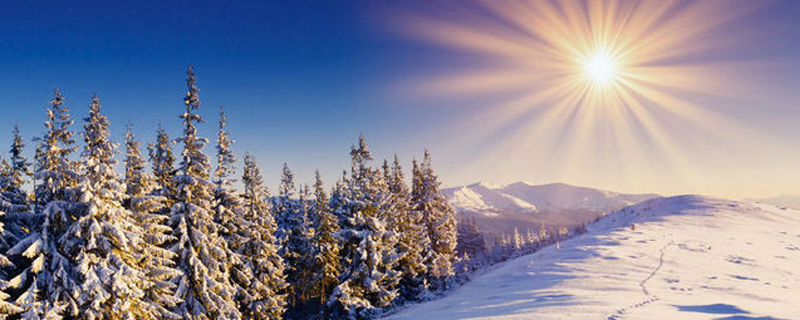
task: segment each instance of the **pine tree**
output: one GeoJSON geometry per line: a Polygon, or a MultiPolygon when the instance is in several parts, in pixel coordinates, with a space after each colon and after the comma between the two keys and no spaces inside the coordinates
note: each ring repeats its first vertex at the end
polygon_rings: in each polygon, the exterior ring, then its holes
{"type": "MultiPolygon", "coordinates": [[[[0,319],[4,319],[11,315],[17,314],[23,311],[12,302],[7,301],[11,296],[6,292],[10,285],[9,281],[13,275],[13,270],[15,266],[9,258],[4,253],[17,241],[17,237],[5,227],[9,224],[9,216],[4,212],[12,208],[12,203],[5,197],[4,192],[0,194],[0,319]]],[[[0,190],[9,188],[13,183],[12,167],[4,158],[0,162],[0,190]]]]}
{"type": "Polygon", "coordinates": [[[10,206],[6,211],[7,213],[26,212],[30,211],[30,206],[27,192],[23,189],[26,177],[31,175],[30,166],[25,156],[22,154],[25,144],[20,134],[19,128],[16,124],[12,132],[13,136],[12,143],[9,152],[9,158],[10,162],[8,165],[6,182],[0,184],[0,191],[5,199],[9,202],[10,206]]]}
{"type": "MultiPolygon", "coordinates": [[[[316,272],[309,287],[316,296],[312,297],[318,299],[320,307],[326,305],[333,288],[338,284],[338,278],[341,268],[339,257],[340,248],[339,227],[337,219],[331,209],[328,197],[325,192],[322,180],[319,171],[316,171],[315,176],[314,191],[313,224],[315,231],[312,241],[312,248],[313,268],[316,272]]],[[[321,317],[325,319],[328,315],[326,310],[323,310],[321,317]]]]}
{"type": "Polygon", "coordinates": [[[36,201],[41,208],[52,200],[62,201],[74,198],[73,190],[79,178],[76,166],[69,158],[70,154],[75,151],[73,133],[69,128],[74,122],[70,119],[69,110],[64,104],[64,98],[57,87],[54,92],[54,96],[50,103],[50,107],[47,111],[48,118],[45,124],[47,130],[41,142],[35,178],[41,181],[36,187],[34,192],[36,201]]]}
{"type": "Polygon", "coordinates": [[[230,139],[230,133],[226,130],[227,122],[227,117],[223,109],[220,107],[219,129],[216,148],[217,166],[214,172],[214,217],[216,222],[223,226],[223,233],[227,235],[235,232],[235,230],[228,230],[236,227],[236,222],[234,220],[238,215],[235,211],[240,209],[239,199],[233,194],[232,187],[236,180],[231,177],[234,175],[236,158],[230,147],[234,141],[230,139]]]}
{"type": "Polygon", "coordinates": [[[114,159],[117,144],[109,140],[109,122],[101,112],[100,102],[95,94],[90,105],[89,117],[85,118],[84,135],[85,146],[81,163],[84,172],[78,186],[80,193],[79,202],[75,209],[77,218],[57,241],[62,251],[70,254],[72,274],[79,286],[77,298],[81,317],[87,319],[125,318],[156,319],[159,315],[153,314],[142,299],[144,295],[142,288],[151,284],[138,262],[144,257],[142,236],[142,230],[135,221],[132,213],[123,207],[124,187],[120,182],[114,167],[118,162],[114,159]]]}
{"type": "Polygon", "coordinates": [[[306,274],[309,270],[309,256],[311,231],[308,227],[306,213],[308,206],[306,202],[307,194],[301,189],[299,200],[292,199],[296,191],[293,173],[285,162],[282,171],[281,182],[279,188],[279,194],[275,201],[275,214],[277,218],[278,226],[277,235],[282,247],[280,251],[286,265],[286,273],[289,284],[289,304],[298,308],[305,301],[308,288],[308,280],[306,274]]]}
{"type": "Polygon", "coordinates": [[[311,192],[309,186],[305,185],[300,189],[299,204],[299,214],[302,218],[303,224],[292,233],[291,242],[298,243],[299,248],[296,248],[296,264],[295,281],[292,285],[296,288],[295,297],[298,306],[307,306],[311,302],[311,298],[315,293],[312,288],[316,271],[314,268],[313,240],[316,232],[313,214],[314,201],[311,198],[311,192]]]}
{"type": "Polygon", "coordinates": [[[230,138],[230,134],[227,130],[227,117],[221,106],[220,113],[216,150],[217,166],[214,171],[214,196],[213,203],[214,221],[221,226],[220,235],[226,240],[229,247],[236,256],[235,262],[233,262],[230,270],[231,278],[237,290],[236,299],[242,312],[248,309],[240,307],[252,300],[247,289],[253,281],[253,271],[249,267],[241,254],[243,248],[247,242],[251,241],[249,232],[241,229],[252,228],[245,220],[241,200],[233,191],[233,185],[236,181],[233,177],[235,169],[236,158],[231,148],[234,141],[230,138]]]}
{"type": "Polygon", "coordinates": [[[381,217],[387,215],[379,211],[386,208],[386,202],[389,198],[383,190],[387,189],[381,173],[370,166],[372,158],[362,134],[359,140],[359,145],[351,149],[351,176],[348,182],[346,196],[341,214],[344,219],[342,229],[339,233],[343,239],[344,244],[341,253],[344,263],[339,285],[334,290],[328,303],[328,307],[332,308],[334,316],[355,319],[364,319],[372,317],[379,313],[380,309],[391,304],[398,295],[396,287],[399,281],[400,274],[395,269],[400,257],[395,250],[397,236],[386,228],[386,223],[381,217]]]}
{"type": "Polygon", "coordinates": [[[427,250],[431,245],[421,218],[420,212],[413,210],[410,204],[410,192],[406,184],[399,158],[395,155],[391,169],[386,161],[384,165],[384,174],[387,180],[392,203],[395,214],[390,221],[391,228],[398,236],[397,252],[403,256],[399,260],[397,270],[403,275],[400,284],[402,296],[408,300],[419,300],[421,294],[425,292],[427,285],[425,277],[427,271],[426,260],[428,259],[427,250]]]}
{"type": "Polygon", "coordinates": [[[229,249],[226,242],[219,234],[221,227],[213,220],[213,184],[208,180],[210,168],[209,160],[202,150],[207,140],[198,136],[196,124],[202,121],[197,112],[200,106],[194,73],[191,66],[187,73],[187,84],[188,90],[184,99],[186,110],[180,117],[183,121],[184,127],[183,134],[177,141],[182,142],[184,147],[180,169],[180,174],[175,177],[176,188],[175,203],[172,207],[171,220],[173,230],[172,234],[177,240],[170,248],[177,256],[177,267],[184,273],[174,280],[177,286],[176,296],[183,301],[174,310],[185,319],[213,319],[217,318],[236,319],[241,317],[234,300],[236,291],[230,280],[228,272],[236,257],[229,249]]]}
{"type": "Polygon", "coordinates": [[[249,240],[239,249],[239,253],[245,258],[248,266],[252,273],[249,285],[245,286],[246,298],[240,305],[244,318],[263,320],[280,320],[286,308],[286,296],[284,292],[287,286],[284,273],[284,263],[278,252],[278,243],[275,235],[276,227],[274,219],[270,209],[269,195],[263,184],[263,179],[258,166],[254,158],[248,154],[244,157],[244,171],[242,179],[244,190],[242,196],[244,217],[248,227],[239,229],[243,237],[249,240]]]}
{"type": "Polygon", "coordinates": [[[152,170],[157,186],[157,192],[161,195],[167,197],[168,200],[172,200],[175,195],[175,177],[176,171],[174,167],[175,159],[171,146],[172,142],[164,129],[159,126],[157,131],[156,142],[148,144],[149,158],[152,165],[152,170]]]}
{"type": "Polygon", "coordinates": [[[473,219],[464,219],[459,222],[458,226],[457,243],[456,252],[460,255],[468,254],[469,256],[474,258],[479,256],[485,252],[486,244],[483,235],[478,228],[474,216],[473,219]]]}
{"type": "Polygon", "coordinates": [[[453,275],[453,268],[452,264],[456,257],[455,250],[457,239],[455,212],[439,189],[439,183],[432,167],[430,153],[426,150],[424,154],[423,161],[419,166],[415,163],[413,172],[412,205],[414,209],[421,213],[422,223],[427,229],[427,233],[431,243],[431,258],[428,265],[430,279],[429,283],[439,290],[444,285],[447,278],[453,275]]]}
{"type": "Polygon", "coordinates": [[[518,228],[515,227],[513,232],[512,245],[513,248],[516,255],[520,255],[522,253],[521,251],[524,246],[525,246],[525,242],[521,235],[518,231],[518,228]]]}
{"type": "Polygon", "coordinates": [[[79,218],[82,208],[76,203],[78,191],[75,187],[79,177],[75,163],[69,159],[69,155],[75,150],[73,134],[69,129],[73,122],[70,118],[68,108],[63,104],[64,99],[57,87],[47,112],[46,131],[39,141],[36,152],[37,156],[35,178],[39,181],[34,190],[37,211],[43,208],[40,221],[28,235],[8,251],[7,255],[16,256],[26,264],[17,276],[10,280],[10,287],[23,293],[14,302],[26,311],[21,315],[24,319],[58,318],[65,316],[76,316],[79,311],[79,303],[74,293],[80,291],[81,280],[77,278],[71,259],[75,252],[65,251],[66,247],[61,239],[68,238],[67,233],[79,218]]]}
{"type": "Polygon", "coordinates": [[[169,281],[180,275],[180,271],[176,269],[173,261],[177,256],[166,248],[166,244],[175,240],[170,234],[171,229],[168,225],[169,216],[165,213],[167,198],[154,193],[155,183],[154,178],[145,171],[145,162],[140,151],[140,144],[128,125],[125,136],[126,155],[124,160],[126,193],[125,207],[131,211],[142,229],[143,245],[143,256],[139,263],[150,283],[144,290],[143,299],[150,315],[156,315],[163,319],[175,319],[180,317],[171,311],[180,301],[174,297],[175,285],[169,281]]]}

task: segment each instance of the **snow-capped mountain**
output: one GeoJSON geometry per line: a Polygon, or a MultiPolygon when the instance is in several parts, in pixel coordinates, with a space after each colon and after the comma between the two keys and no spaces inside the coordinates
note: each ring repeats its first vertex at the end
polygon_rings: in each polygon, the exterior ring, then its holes
{"type": "Polygon", "coordinates": [[[501,214],[508,211],[533,213],[543,211],[586,210],[602,213],[617,210],[623,207],[659,196],[654,194],[625,194],[608,191],[557,183],[541,185],[533,185],[526,182],[517,182],[502,186],[480,182],[474,184],[453,188],[444,189],[444,193],[448,196],[452,205],[458,210],[484,214],[488,216],[501,214]]]}
{"type": "Polygon", "coordinates": [[[767,204],[731,201],[695,196],[680,196],[649,200],[613,213],[588,226],[587,233],[527,256],[510,261],[484,273],[442,299],[409,307],[387,318],[394,320],[409,319],[447,320],[464,319],[707,319],[800,319],[797,298],[800,292],[800,211],[767,204]]]}
{"type": "Polygon", "coordinates": [[[524,182],[517,182],[503,186],[482,182],[443,190],[450,202],[462,217],[476,218],[482,230],[488,232],[507,232],[515,229],[538,229],[543,224],[550,226],[572,226],[591,221],[603,214],[658,196],[654,194],[625,194],[559,183],[540,185],[534,185],[524,182]]]}

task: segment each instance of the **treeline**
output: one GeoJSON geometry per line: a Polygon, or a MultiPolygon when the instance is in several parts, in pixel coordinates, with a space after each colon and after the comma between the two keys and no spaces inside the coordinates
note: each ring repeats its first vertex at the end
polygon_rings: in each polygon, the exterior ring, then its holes
{"type": "Polygon", "coordinates": [[[556,232],[550,232],[543,223],[538,232],[528,229],[522,234],[516,227],[511,234],[503,233],[495,234],[492,245],[488,246],[483,235],[474,219],[462,219],[458,224],[456,253],[460,259],[455,263],[458,282],[468,281],[472,273],[492,265],[522,256],[534,253],[547,246],[554,245],[559,249],[560,243],[573,237],[587,232],[586,225],[582,224],[570,229],[564,227],[558,228],[556,232]]]}
{"type": "Polygon", "coordinates": [[[291,170],[284,164],[277,195],[269,195],[255,157],[247,154],[242,161],[242,175],[238,175],[225,115],[221,111],[214,165],[204,149],[208,140],[198,135],[200,100],[192,67],[187,72],[187,90],[181,115],[182,133],[174,140],[161,128],[145,153],[129,126],[124,139],[124,173],[117,171],[118,144],[109,139],[109,124],[97,96],[92,97],[80,136],[75,133],[73,120],[60,92],[56,89],[46,113],[44,134],[35,140],[35,157],[32,164],[22,154],[26,144],[15,126],[9,157],[0,162],[0,306],[1,317],[33,319],[364,319],[379,315],[388,308],[411,301],[425,300],[455,284],[458,260],[456,215],[441,192],[428,152],[412,164],[410,187],[398,158],[375,165],[363,135],[350,151],[351,165],[328,191],[318,172],[313,185],[298,185],[291,170]],[[172,152],[173,143],[182,147],[180,155],[172,152]],[[239,178],[242,188],[233,188],[239,178]]]}

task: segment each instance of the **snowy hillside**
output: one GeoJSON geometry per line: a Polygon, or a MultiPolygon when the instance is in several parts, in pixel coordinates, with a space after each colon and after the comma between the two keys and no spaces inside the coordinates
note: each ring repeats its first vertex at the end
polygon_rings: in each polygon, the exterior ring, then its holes
{"type": "Polygon", "coordinates": [[[600,214],[614,211],[645,200],[658,197],[654,194],[625,194],[558,183],[542,185],[534,185],[524,182],[518,182],[502,186],[482,182],[464,186],[442,190],[462,217],[476,218],[483,232],[509,232],[516,228],[523,230],[528,229],[539,230],[541,223],[554,228],[563,226],[570,227],[592,221],[600,214]]]}
{"type": "Polygon", "coordinates": [[[753,203],[744,203],[693,196],[681,196],[650,200],[614,213],[589,226],[589,233],[536,253],[508,262],[478,277],[442,299],[410,307],[388,318],[441,320],[454,319],[751,319],[800,319],[800,211],[753,203]]]}

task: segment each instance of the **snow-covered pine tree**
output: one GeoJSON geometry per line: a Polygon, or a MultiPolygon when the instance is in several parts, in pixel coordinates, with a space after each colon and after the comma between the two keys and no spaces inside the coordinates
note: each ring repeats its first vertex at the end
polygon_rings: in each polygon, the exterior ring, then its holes
{"type": "MultiPolygon", "coordinates": [[[[297,214],[297,204],[293,199],[296,189],[293,172],[289,168],[288,163],[284,163],[282,168],[280,184],[279,185],[278,196],[273,199],[273,211],[276,218],[277,228],[276,235],[282,246],[281,253],[285,258],[292,253],[287,251],[287,245],[288,239],[292,231],[304,223],[301,216],[297,214]]],[[[292,264],[287,259],[287,267],[292,264]]]]}
{"type": "Polygon", "coordinates": [[[227,239],[229,235],[237,233],[233,230],[237,225],[235,220],[241,215],[235,211],[242,209],[238,197],[234,195],[232,188],[236,181],[233,177],[235,170],[235,166],[236,158],[231,148],[234,141],[230,138],[230,134],[227,130],[227,117],[222,107],[220,107],[219,129],[218,133],[216,149],[217,165],[213,173],[215,187],[214,190],[214,220],[223,227],[223,233],[227,239]]]}
{"type": "Polygon", "coordinates": [[[175,196],[175,177],[176,171],[174,167],[175,159],[171,146],[172,142],[164,129],[159,126],[156,133],[156,141],[148,144],[149,157],[152,167],[152,171],[157,186],[155,191],[160,195],[165,196],[170,204],[175,196]]]}
{"type": "Polygon", "coordinates": [[[26,177],[31,175],[30,169],[30,165],[23,153],[25,144],[20,134],[19,127],[15,125],[13,131],[12,143],[9,152],[9,164],[7,174],[7,182],[2,184],[0,188],[3,197],[9,202],[10,206],[6,211],[7,213],[30,212],[30,207],[27,193],[24,189],[24,185],[26,177]]]}
{"type": "Polygon", "coordinates": [[[70,119],[69,109],[64,104],[64,98],[57,87],[47,112],[48,119],[45,123],[47,130],[41,141],[41,154],[38,160],[35,177],[39,182],[34,190],[35,198],[40,208],[45,206],[49,202],[55,200],[61,201],[74,198],[74,188],[79,178],[78,171],[75,164],[70,158],[71,153],[75,151],[73,132],[68,128],[75,122],[70,119]]]}
{"type": "Polygon", "coordinates": [[[430,153],[425,149],[422,163],[417,166],[415,161],[412,194],[412,207],[421,214],[422,223],[427,229],[428,236],[431,242],[431,258],[428,265],[429,284],[436,289],[441,289],[446,283],[447,278],[453,275],[452,263],[456,259],[455,250],[457,242],[457,235],[455,215],[455,211],[450,205],[445,197],[439,190],[439,183],[432,167],[430,153]]]}
{"type": "Polygon", "coordinates": [[[305,185],[300,188],[298,203],[299,214],[303,219],[303,224],[291,234],[289,243],[298,243],[295,256],[296,260],[294,279],[292,285],[294,288],[296,306],[305,309],[309,309],[309,304],[315,305],[317,301],[311,299],[315,293],[312,289],[315,273],[318,271],[314,269],[313,241],[316,232],[313,214],[314,201],[311,197],[311,192],[309,186],[305,185]]]}
{"type": "Polygon", "coordinates": [[[176,296],[183,301],[173,310],[185,319],[239,319],[241,315],[234,300],[236,292],[235,287],[231,282],[228,272],[236,257],[229,249],[226,242],[219,234],[221,227],[213,220],[213,183],[209,181],[210,164],[208,157],[202,151],[208,139],[198,137],[196,123],[201,122],[201,117],[197,112],[200,105],[193,68],[191,66],[187,72],[187,92],[184,99],[185,111],[180,117],[183,121],[184,128],[182,136],[175,141],[183,143],[184,148],[179,173],[174,179],[177,193],[171,212],[172,235],[178,240],[169,248],[177,255],[177,267],[184,273],[173,281],[177,286],[176,296]]]}
{"type": "Polygon", "coordinates": [[[426,279],[425,275],[427,271],[426,260],[430,257],[426,255],[430,246],[430,240],[427,235],[427,231],[422,223],[420,212],[412,209],[410,202],[410,193],[404,177],[403,172],[398,156],[395,154],[391,169],[385,161],[384,166],[384,174],[387,180],[394,213],[389,222],[390,227],[398,236],[398,243],[397,247],[398,253],[402,255],[397,265],[397,269],[402,275],[400,287],[402,297],[407,300],[418,300],[427,289],[426,279]]]}
{"type": "Polygon", "coordinates": [[[28,194],[24,189],[24,184],[27,177],[31,176],[30,165],[23,153],[25,144],[20,134],[19,126],[15,125],[12,131],[12,143],[9,150],[9,163],[2,159],[2,168],[0,174],[0,222],[0,270],[0,318],[4,315],[20,313],[24,310],[7,301],[10,296],[6,292],[13,293],[21,288],[25,284],[7,282],[27,268],[30,262],[25,259],[10,259],[4,254],[13,246],[18,243],[20,239],[28,237],[32,228],[41,224],[41,216],[32,213],[28,194]]]}
{"type": "MultiPolygon", "coordinates": [[[[338,278],[341,269],[339,253],[340,251],[340,238],[338,237],[339,227],[337,218],[331,210],[330,204],[319,171],[315,171],[315,176],[314,191],[313,224],[315,231],[312,241],[312,251],[314,276],[310,285],[311,292],[316,295],[310,298],[318,299],[319,306],[325,306],[333,288],[338,284],[338,278]]],[[[328,317],[327,310],[323,307],[319,316],[324,319],[328,317]]]]}
{"type": "Polygon", "coordinates": [[[175,319],[180,317],[171,311],[181,300],[174,298],[175,286],[170,280],[180,275],[180,271],[176,269],[174,261],[177,255],[166,248],[166,244],[175,240],[170,234],[171,229],[168,224],[169,217],[166,213],[166,198],[153,192],[156,185],[152,176],[145,171],[145,162],[140,151],[140,145],[129,124],[125,136],[126,155],[124,161],[124,174],[126,189],[125,207],[129,209],[142,229],[144,243],[142,247],[143,256],[139,264],[150,283],[145,287],[143,299],[149,309],[148,314],[155,315],[162,319],[175,319]]]}
{"type": "Polygon", "coordinates": [[[230,134],[227,130],[227,117],[222,107],[220,107],[216,151],[217,165],[213,173],[214,191],[213,207],[214,221],[221,227],[220,234],[227,242],[228,246],[236,257],[231,265],[230,273],[231,279],[237,290],[236,299],[241,311],[247,311],[242,306],[252,300],[247,290],[253,280],[253,271],[249,267],[241,254],[244,245],[250,241],[251,233],[241,229],[251,228],[244,219],[241,198],[234,193],[233,185],[236,181],[234,177],[236,158],[231,148],[234,141],[230,138],[230,134]]]}
{"type": "Polygon", "coordinates": [[[139,261],[144,257],[142,231],[134,219],[133,214],[122,206],[125,190],[114,167],[118,162],[114,159],[117,144],[109,140],[109,122],[101,112],[100,102],[95,94],[90,105],[89,115],[85,120],[83,137],[85,144],[81,159],[82,177],[78,185],[80,193],[79,201],[73,209],[75,221],[67,228],[65,233],[56,238],[58,248],[69,257],[71,264],[67,276],[80,287],[68,288],[79,307],[80,317],[86,319],[121,319],[126,318],[157,319],[160,315],[153,312],[142,299],[144,294],[141,288],[150,286],[150,281],[139,265],[139,261]]]}
{"type": "Polygon", "coordinates": [[[22,256],[18,259],[26,264],[16,277],[10,279],[10,288],[22,292],[15,300],[16,305],[25,310],[21,316],[26,319],[56,319],[65,316],[77,316],[79,309],[77,295],[80,291],[80,285],[70,259],[75,256],[72,252],[67,252],[62,244],[62,239],[80,215],[80,209],[76,202],[78,192],[75,187],[79,177],[75,163],[68,157],[75,149],[73,135],[69,128],[73,123],[60,91],[56,88],[47,113],[46,132],[38,142],[36,153],[37,157],[35,179],[39,181],[34,188],[36,208],[42,211],[40,220],[25,238],[21,240],[6,253],[10,256],[22,256]]]}
{"type": "Polygon", "coordinates": [[[307,195],[301,188],[300,199],[292,199],[296,191],[294,175],[286,163],[284,163],[278,197],[276,198],[274,207],[278,225],[277,237],[282,244],[280,252],[286,265],[285,273],[289,284],[288,301],[292,307],[290,311],[294,311],[302,306],[308,289],[308,280],[306,276],[309,270],[309,258],[311,230],[307,227],[306,210],[308,206],[306,202],[307,195]]]}
{"type": "Polygon", "coordinates": [[[521,251],[526,244],[525,240],[523,238],[516,227],[515,227],[513,232],[512,241],[512,246],[516,255],[521,255],[522,253],[521,251]]]}
{"type": "MultiPolygon", "coordinates": [[[[5,319],[10,316],[24,311],[12,302],[6,301],[11,297],[6,291],[11,287],[9,281],[14,274],[14,265],[10,259],[4,254],[18,238],[4,226],[9,222],[8,217],[5,212],[12,206],[11,202],[6,199],[4,195],[0,192],[0,319],[5,319]]],[[[4,158],[0,162],[0,190],[7,188],[12,184],[11,166],[4,158]]]]}
{"type": "Polygon", "coordinates": [[[243,237],[249,239],[238,251],[246,260],[248,268],[252,273],[249,285],[245,287],[246,299],[240,305],[243,315],[246,319],[269,320],[280,320],[286,308],[286,298],[285,290],[287,286],[284,273],[284,262],[278,252],[278,243],[275,235],[276,227],[270,206],[269,194],[263,184],[263,179],[256,161],[252,156],[246,154],[244,158],[244,169],[242,180],[244,191],[242,195],[244,217],[248,227],[239,229],[243,237]]]}
{"type": "Polygon", "coordinates": [[[341,253],[344,262],[339,285],[334,289],[328,302],[334,317],[349,319],[366,319],[379,314],[382,308],[391,304],[398,295],[397,286],[401,275],[395,270],[397,262],[400,257],[395,250],[397,239],[396,235],[387,229],[386,222],[381,218],[388,215],[381,212],[389,198],[386,194],[386,186],[380,171],[373,169],[369,162],[373,159],[362,134],[358,146],[351,149],[351,177],[348,182],[345,202],[341,213],[344,219],[342,229],[339,233],[344,242],[341,253]]]}
{"type": "Polygon", "coordinates": [[[483,235],[478,228],[474,217],[471,219],[462,219],[458,225],[457,243],[456,252],[460,255],[468,254],[473,259],[480,256],[485,252],[486,246],[483,235]]]}

